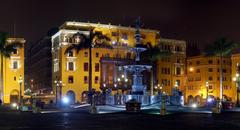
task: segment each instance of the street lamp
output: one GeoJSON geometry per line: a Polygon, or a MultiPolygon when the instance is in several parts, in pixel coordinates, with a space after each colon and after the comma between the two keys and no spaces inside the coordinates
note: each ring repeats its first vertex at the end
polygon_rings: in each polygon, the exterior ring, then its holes
{"type": "Polygon", "coordinates": [[[233,80],[235,83],[237,91],[237,100],[236,105],[239,106],[239,85],[238,87],[239,79],[239,74],[237,72],[236,77],[233,77],[233,80]]]}
{"type": "Polygon", "coordinates": [[[21,75],[19,77],[18,83],[19,81],[20,88],[19,101],[19,103],[20,107],[21,107],[23,103],[22,96],[22,85],[23,79],[21,75]]]}
{"type": "Polygon", "coordinates": [[[60,100],[60,104],[58,105],[61,105],[62,97],[62,88],[64,84],[63,83],[61,80],[55,80],[54,82],[56,85],[56,106],[58,103],[58,86],[60,88],[59,93],[60,100]]]}
{"type": "Polygon", "coordinates": [[[209,83],[207,81],[206,83],[206,100],[208,100],[209,87],[209,83]]]}

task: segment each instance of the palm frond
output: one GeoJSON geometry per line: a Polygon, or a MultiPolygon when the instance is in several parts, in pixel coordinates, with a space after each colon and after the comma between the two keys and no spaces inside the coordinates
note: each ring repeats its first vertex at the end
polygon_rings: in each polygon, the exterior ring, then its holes
{"type": "Polygon", "coordinates": [[[223,56],[229,56],[232,52],[232,50],[238,45],[235,42],[231,41],[228,40],[224,38],[219,38],[221,39],[216,40],[214,43],[207,46],[204,51],[204,54],[208,56],[214,56],[212,55],[218,56],[222,55],[223,56]]]}

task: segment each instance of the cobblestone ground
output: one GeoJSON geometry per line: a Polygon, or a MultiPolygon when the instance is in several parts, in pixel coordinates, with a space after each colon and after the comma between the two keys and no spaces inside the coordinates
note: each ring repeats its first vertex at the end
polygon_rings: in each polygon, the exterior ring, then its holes
{"type": "Polygon", "coordinates": [[[189,114],[185,113],[171,114],[165,116],[144,114],[129,114],[125,113],[111,114],[106,114],[92,115],[84,111],[78,111],[80,112],[68,113],[58,113],[38,114],[26,113],[12,112],[0,113],[0,130],[163,130],[177,130],[181,129],[186,130],[196,130],[200,129],[203,130],[210,129],[225,130],[229,130],[233,129],[240,130],[240,113],[224,113],[219,115],[205,114],[189,114]]]}

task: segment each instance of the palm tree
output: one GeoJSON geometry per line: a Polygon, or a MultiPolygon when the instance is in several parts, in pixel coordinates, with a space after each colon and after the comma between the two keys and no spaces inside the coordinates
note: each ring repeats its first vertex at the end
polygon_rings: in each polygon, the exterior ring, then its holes
{"type": "Polygon", "coordinates": [[[77,53],[81,50],[88,49],[89,51],[89,84],[88,91],[90,92],[92,89],[92,48],[104,48],[111,49],[113,48],[111,44],[110,43],[111,40],[107,36],[97,32],[93,32],[93,28],[92,30],[91,28],[89,36],[83,35],[85,34],[79,34],[81,33],[76,34],[80,39],[79,43],[77,44],[72,44],[66,49],[65,54],[72,50],[76,50],[77,52],[77,53]]]}
{"type": "Polygon", "coordinates": [[[9,44],[7,41],[7,33],[3,32],[0,32],[0,56],[1,64],[0,62],[1,66],[0,79],[0,92],[2,100],[3,98],[3,94],[4,90],[2,89],[4,89],[3,85],[4,85],[3,81],[4,83],[3,76],[3,67],[4,61],[3,63],[4,58],[10,58],[12,52],[14,52],[16,48],[21,48],[23,45],[20,43],[16,42],[9,44]]]}
{"type": "Polygon", "coordinates": [[[236,46],[237,44],[232,41],[230,41],[224,38],[219,38],[221,39],[217,39],[214,43],[210,45],[205,48],[205,55],[210,56],[219,56],[220,58],[220,100],[222,100],[223,92],[223,57],[228,56],[230,56],[232,52],[232,51],[236,46]]]}
{"type": "Polygon", "coordinates": [[[159,46],[158,45],[152,46],[152,44],[150,43],[148,43],[144,45],[141,45],[146,48],[147,48],[147,50],[143,52],[142,51],[141,57],[142,55],[142,60],[150,62],[150,64],[152,65],[151,78],[150,76],[151,80],[150,78],[151,86],[151,96],[153,93],[153,87],[156,81],[157,68],[157,62],[160,58],[164,57],[168,57],[170,54],[170,52],[161,50],[159,46]]]}

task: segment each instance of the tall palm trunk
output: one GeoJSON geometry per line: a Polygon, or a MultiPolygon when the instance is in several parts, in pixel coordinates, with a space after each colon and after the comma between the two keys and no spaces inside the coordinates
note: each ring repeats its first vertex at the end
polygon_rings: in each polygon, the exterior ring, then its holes
{"type": "Polygon", "coordinates": [[[92,46],[90,46],[89,49],[89,84],[88,91],[90,92],[92,89],[92,46]]]}
{"type": "Polygon", "coordinates": [[[156,65],[156,61],[151,61],[152,68],[151,73],[150,79],[151,77],[150,82],[151,87],[150,90],[150,95],[153,95],[154,89],[154,85],[156,82],[156,72],[157,74],[156,70],[157,72],[156,65]]]}
{"type": "Polygon", "coordinates": [[[3,84],[4,86],[3,79],[3,56],[1,53],[1,70],[0,74],[1,72],[0,77],[1,75],[0,80],[0,86],[1,92],[0,90],[1,97],[0,97],[3,103],[4,99],[4,97],[3,92],[4,94],[4,89],[3,84]]]}
{"type": "Polygon", "coordinates": [[[221,52],[220,57],[220,100],[222,100],[223,92],[223,83],[222,85],[223,81],[223,56],[221,52]]]}

